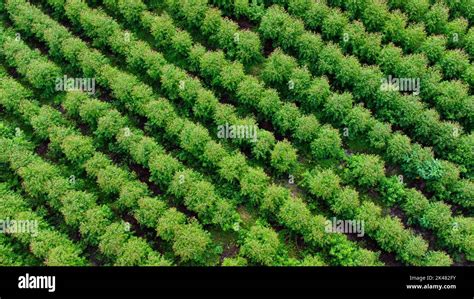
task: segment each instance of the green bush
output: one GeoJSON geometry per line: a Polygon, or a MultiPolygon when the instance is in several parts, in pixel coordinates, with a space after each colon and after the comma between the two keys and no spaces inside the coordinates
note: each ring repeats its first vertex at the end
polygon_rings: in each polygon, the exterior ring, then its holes
{"type": "Polygon", "coordinates": [[[123,245],[119,253],[114,265],[117,266],[138,266],[146,264],[147,255],[149,252],[150,247],[148,245],[145,240],[138,238],[129,238],[123,245]]]}
{"type": "Polygon", "coordinates": [[[450,266],[453,264],[453,260],[445,252],[435,251],[429,251],[426,255],[423,261],[423,265],[426,266],[450,266]]]}
{"type": "Polygon", "coordinates": [[[338,124],[342,124],[345,119],[346,119],[347,115],[351,112],[353,104],[353,99],[350,93],[346,92],[341,94],[334,94],[330,97],[327,100],[324,104],[324,112],[327,118],[337,123],[338,124]]]}
{"type": "Polygon", "coordinates": [[[427,14],[424,18],[424,23],[426,27],[427,32],[434,34],[444,34],[449,17],[449,10],[444,4],[440,3],[435,3],[430,9],[427,14]]]}
{"type": "Polygon", "coordinates": [[[95,152],[95,149],[92,143],[92,139],[83,136],[75,135],[70,135],[65,138],[62,143],[61,147],[68,159],[75,163],[79,164],[83,163],[92,157],[95,152]]]}
{"type": "Polygon", "coordinates": [[[158,224],[156,229],[158,234],[162,239],[170,241],[175,238],[176,230],[184,224],[186,220],[185,215],[179,212],[175,208],[171,208],[165,212],[158,220],[158,224]]]}
{"type": "Polygon", "coordinates": [[[439,61],[444,53],[446,49],[446,44],[447,42],[445,37],[443,36],[430,36],[426,38],[426,39],[421,46],[420,45],[419,51],[425,54],[430,61],[439,61]]]}
{"type": "Polygon", "coordinates": [[[411,236],[408,233],[404,228],[403,224],[399,218],[383,217],[378,220],[378,228],[375,233],[375,237],[377,241],[380,245],[382,249],[387,251],[396,253],[401,252],[405,250],[404,246],[411,236]]]}
{"type": "MultiPolygon", "coordinates": [[[[387,8],[386,3],[381,1],[375,1],[367,3],[369,4],[363,9],[361,17],[368,30],[372,31],[376,31],[382,28],[388,28],[387,23],[391,21],[389,12],[387,8]]],[[[396,29],[391,29],[394,30],[396,29]]]]}
{"type": "Polygon", "coordinates": [[[309,256],[305,256],[298,266],[316,267],[327,266],[323,259],[320,256],[316,255],[312,256],[308,255],[309,256]]]}
{"type": "Polygon", "coordinates": [[[45,263],[48,266],[86,266],[88,265],[84,258],[79,257],[80,252],[76,247],[69,245],[62,245],[54,248],[50,250],[45,263]]]}
{"type": "Polygon", "coordinates": [[[310,143],[311,153],[315,159],[338,159],[343,156],[342,141],[340,136],[338,130],[331,127],[327,125],[323,125],[317,133],[316,138],[310,143]]]}
{"type": "Polygon", "coordinates": [[[356,210],[360,205],[359,194],[355,189],[348,187],[344,187],[338,194],[331,199],[331,210],[338,215],[343,215],[344,217],[351,218],[353,217],[356,210]]]}
{"type": "Polygon", "coordinates": [[[340,187],[340,179],[333,171],[329,169],[324,169],[326,170],[315,171],[312,173],[307,173],[306,175],[305,182],[309,189],[312,194],[327,200],[335,196],[339,193],[340,187]]]}
{"type": "Polygon", "coordinates": [[[83,220],[80,225],[80,231],[85,241],[90,242],[94,245],[98,245],[100,241],[100,238],[107,230],[108,225],[110,225],[113,214],[108,206],[97,206],[87,211],[83,220]]]}
{"type": "Polygon", "coordinates": [[[263,226],[258,225],[252,227],[247,235],[242,242],[241,249],[241,254],[247,258],[254,263],[269,266],[275,265],[276,260],[277,261],[280,242],[276,233],[272,230],[263,226]]]}
{"type": "Polygon", "coordinates": [[[289,200],[287,196],[287,200],[285,200],[278,214],[278,217],[283,224],[292,230],[296,232],[303,231],[309,231],[310,224],[312,219],[311,213],[304,202],[299,198],[290,199],[289,200]]]}
{"type": "Polygon", "coordinates": [[[280,131],[284,134],[291,131],[295,128],[296,124],[296,120],[301,117],[301,113],[298,108],[294,103],[284,103],[280,108],[274,115],[274,122],[280,131]]]}
{"type": "Polygon", "coordinates": [[[161,186],[166,186],[170,183],[173,178],[175,173],[183,168],[180,162],[174,158],[169,155],[161,154],[151,156],[149,163],[150,175],[151,173],[150,179],[155,182],[161,186]]]}
{"type": "Polygon", "coordinates": [[[211,237],[209,233],[204,231],[201,227],[197,222],[193,222],[185,226],[181,226],[177,227],[176,232],[174,238],[173,249],[175,253],[180,257],[183,262],[189,261],[193,261],[203,263],[208,250],[212,242],[211,237]]]}
{"type": "Polygon", "coordinates": [[[137,207],[139,199],[149,194],[148,188],[146,184],[138,181],[131,180],[125,183],[120,190],[119,197],[116,203],[118,208],[123,211],[125,211],[128,209],[134,209],[137,207]]]}
{"type": "Polygon", "coordinates": [[[268,214],[270,215],[275,214],[279,211],[281,206],[287,201],[290,196],[290,191],[283,187],[276,185],[272,184],[266,190],[261,203],[260,208],[268,214]]]}
{"type": "Polygon", "coordinates": [[[405,200],[402,204],[402,207],[406,215],[410,218],[411,222],[419,222],[419,216],[424,214],[426,210],[430,204],[428,200],[422,193],[415,189],[409,188],[411,189],[406,189],[405,194],[405,200]]]}
{"type": "Polygon", "coordinates": [[[348,19],[340,10],[336,9],[327,15],[322,24],[322,31],[323,35],[328,39],[335,39],[340,38],[345,31],[349,23],[348,19]]]}
{"type": "Polygon", "coordinates": [[[401,260],[408,264],[415,265],[422,265],[423,257],[427,254],[428,248],[428,244],[421,236],[415,235],[417,236],[410,236],[407,241],[403,244],[403,248],[400,254],[401,260]]]}
{"type": "Polygon", "coordinates": [[[451,211],[450,206],[445,204],[441,202],[434,202],[427,207],[424,214],[421,216],[420,223],[424,226],[431,229],[440,229],[445,227],[451,223],[451,211]]]}
{"type": "Polygon", "coordinates": [[[108,166],[105,168],[100,170],[97,175],[97,182],[104,192],[111,194],[119,192],[122,186],[130,179],[128,174],[125,170],[115,166],[108,166]]]}
{"type": "Polygon", "coordinates": [[[359,208],[355,211],[356,219],[364,221],[364,226],[365,234],[370,235],[377,232],[379,230],[380,220],[382,216],[381,208],[370,201],[364,201],[359,208]]]}
{"type": "Polygon", "coordinates": [[[85,213],[90,209],[94,207],[97,200],[96,196],[92,194],[81,191],[70,191],[61,198],[62,206],[61,211],[67,224],[71,225],[75,227],[79,227],[81,223],[85,216],[85,213]]]}
{"type": "Polygon", "coordinates": [[[441,57],[440,64],[443,70],[446,79],[453,79],[462,77],[464,73],[469,66],[469,59],[467,55],[459,50],[449,50],[444,52],[444,55],[441,57]]]}
{"type": "Polygon", "coordinates": [[[155,198],[147,197],[143,197],[137,200],[137,204],[138,208],[135,210],[134,215],[138,222],[143,225],[147,227],[157,227],[158,221],[165,212],[167,208],[164,202],[155,198]]]}
{"type": "Polygon", "coordinates": [[[346,176],[348,181],[352,182],[364,187],[374,187],[379,185],[381,181],[385,176],[384,162],[380,160],[379,156],[363,154],[358,154],[352,156],[348,158],[348,163],[346,171],[346,176]]]}
{"type": "Polygon", "coordinates": [[[301,142],[309,142],[313,140],[317,135],[318,129],[320,128],[320,124],[317,118],[313,115],[309,115],[299,118],[296,122],[296,126],[294,135],[297,140],[301,142]]]}
{"type": "Polygon", "coordinates": [[[238,257],[232,258],[227,257],[223,259],[222,266],[232,267],[236,267],[238,266],[243,267],[248,265],[248,263],[246,259],[242,257],[238,257]]]}
{"type": "Polygon", "coordinates": [[[280,173],[291,172],[295,166],[297,162],[297,158],[298,158],[296,149],[292,145],[291,143],[286,140],[276,142],[274,149],[271,154],[271,166],[275,169],[280,173]]]}
{"type": "Polygon", "coordinates": [[[381,179],[380,184],[379,190],[382,200],[390,205],[402,203],[406,197],[405,192],[405,188],[404,184],[399,177],[395,176],[385,177],[381,179]]]}
{"type": "Polygon", "coordinates": [[[224,157],[219,163],[219,173],[222,177],[228,181],[232,181],[240,178],[242,174],[243,174],[247,167],[245,158],[242,154],[238,153],[238,154],[231,156],[224,157]]]}
{"type": "Polygon", "coordinates": [[[270,179],[264,171],[260,168],[249,168],[249,171],[245,173],[242,177],[240,181],[241,193],[247,196],[254,202],[259,203],[262,198],[270,179]]]}
{"type": "Polygon", "coordinates": [[[280,49],[276,49],[268,58],[265,63],[262,75],[263,80],[268,83],[274,85],[283,85],[287,84],[291,77],[292,72],[298,65],[296,60],[292,57],[284,54],[280,49]]]}

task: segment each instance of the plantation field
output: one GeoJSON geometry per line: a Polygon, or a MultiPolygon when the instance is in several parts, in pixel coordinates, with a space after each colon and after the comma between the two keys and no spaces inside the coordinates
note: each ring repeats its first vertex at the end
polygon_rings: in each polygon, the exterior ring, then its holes
{"type": "Polygon", "coordinates": [[[0,266],[445,266],[474,265],[474,0],[50,0],[0,0],[0,266]]]}

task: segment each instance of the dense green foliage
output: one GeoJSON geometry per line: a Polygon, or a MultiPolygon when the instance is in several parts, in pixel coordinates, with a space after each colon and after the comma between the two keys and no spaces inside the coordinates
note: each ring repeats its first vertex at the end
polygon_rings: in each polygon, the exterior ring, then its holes
{"type": "Polygon", "coordinates": [[[0,167],[0,218],[36,220],[39,224],[37,235],[0,234],[0,265],[94,265],[149,266],[192,265],[221,266],[381,266],[380,253],[389,253],[398,264],[421,266],[443,266],[474,261],[474,183],[474,96],[473,35],[471,11],[462,3],[419,1],[320,1],[206,1],[47,0],[36,1],[34,5],[24,0],[6,0],[0,7],[2,18],[0,25],[0,167]],[[399,90],[384,90],[384,80],[391,78],[419,80],[421,85],[399,90]],[[334,231],[336,219],[350,222],[350,232],[334,231]]]}

